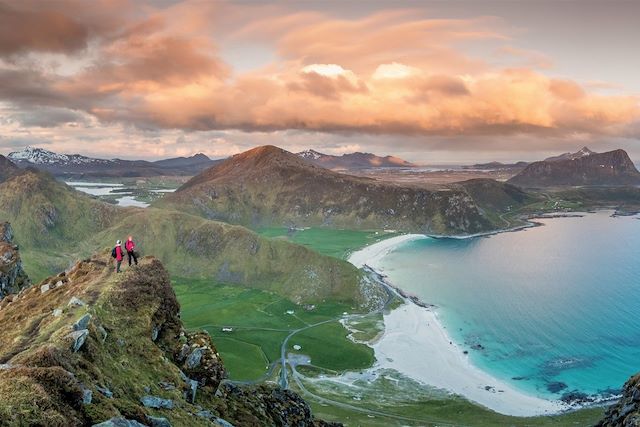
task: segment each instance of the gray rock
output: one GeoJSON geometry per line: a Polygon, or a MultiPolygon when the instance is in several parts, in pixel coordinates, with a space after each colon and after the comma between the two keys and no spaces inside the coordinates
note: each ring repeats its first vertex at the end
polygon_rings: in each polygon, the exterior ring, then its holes
{"type": "Polygon", "coordinates": [[[180,351],[178,358],[179,361],[181,361],[185,359],[189,352],[190,348],[187,344],[183,344],[180,351]]]}
{"type": "Polygon", "coordinates": [[[204,350],[203,348],[195,348],[187,358],[185,364],[188,369],[192,369],[196,368],[200,365],[204,350]]]}
{"type": "Polygon", "coordinates": [[[205,410],[201,410],[195,414],[196,416],[210,420],[216,423],[218,426],[223,427],[234,427],[233,424],[232,424],[225,420],[214,415],[211,411],[205,410]]]}
{"type": "Polygon", "coordinates": [[[151,427],[172,427],[170,422],[167,419],[163,417],[155,417],[147,415],[147,419],[149,422],[151,427]]]}
{"type": "Polygon", "coordinates": [[[104,387],[96,386],[96,389],[107,398],[113,398],[113,392],[108,389],[109,388],[104,387]]]}
{"type": "Polygon", "coordinates": [[[40,287],[41,293],[43,294],[49,291],[51,286],[49,285],[51,284],[45,284],[40,287]]]}
{"type": "Polygon", "coordinates": [[[123,347],[124,347],[126,343],[122,338],[118,338],[117,342],[118,346],[123,347]]]}
{"type": "Polygon", "coordinates": [[[168,391],[175,390],[176,388],[176,386],[172,383],[162,381],[158,383],[160,387],[164,390],[168,391]]]}
{"type": "Polygon", "coordinates": [[[640,389],[635,389],[633,392],[632,396],[632,400],[636,402],[640,401],[640,389]]]}
{"type": "Polygon", "coordinates": [[[157,409],[168,409],[170,410],[174,408],[174,404],[172,400],[168,399],[164,399],[159,397],[147,395],[141,398],[141,403],[146,407],[157,409]]]}
{"type": "Polygon", "coordinates": [[[156,341],[158,337],[159,333],[161,329],[160,326],[158,326],[154,325],[152,329],[152,333],[151,335],[152,341],[156,341]]]}
{"type": "Polygon", "coordinates": [[[52,314],[55,317],[59,317],[61,316],[63,311],[61,310],[63,309],[58,308],[56,310],[55,308],[52,314]]]}
{"type": "Polygon", "coordinates": [[[68,306],[84,306],[86,305],[85,302],[74,296],[74,297],[71,298],[68,304],[68,306]]]}
{"type": "Polygon", "coordinates": [[[213,413],[207,410],[202,410],[198,412],[195,415],[199,417],[208,419],[212,420],[216,418],[217,418],[213,413]]]}
{"type": "Polygon", "coordinates": [[[632,403],[626,405],[620,410],[619,415],[620,418],[624,418],[626,416],[630,413],[634,411],[635,407],[636,406],[632,403]]]}
{"type": "Polygon", "coordinates": [[[120,417],[116,417],[98,424],[95,424],[91,427],[146,427],[145,425],[138,422],[134,420],[130,420],[120,417]]]}
{"type": "Polygon", "coordinates": [[[8,363],[2,363],[4,364],[0,364],[0,370],[7,370],[12,368],[12,366],[8,363]]]}
{"type": "Polygon", "coordinates": [[[83,329],[87,329],[90,320],[91,320],[92,316],[88,313],[84,315],[73,324],[73,328],[76,332],[83,329]]]}
{"type": "Polygon", "coordinates": [[[82,403],[85,404],[91,404],[92,402],[92,390],[83,386],[82,387],[82,403]]]}
{"type": "Polygon", "coordinates": [[[100,335],[101,341],[103,343],[105,342],[108,336],[108,334],[104,327],[102,326],[98,326],[97,330],[100,335]]]}
{"type": "Polygon", "coordinates": [[[198,381],[189,379],[188,383],[189,387],[189,392],[188,398],[187,400],[191,403],[195,403],[197,389],[199,384],[198,385],[198,381]]]}
{"type": "Polygon", "coordinates": [[[57,282],[56,282],[55,286],[56,288],[64,285],[64,282],[63,281],[59,281],[57,282]]]}
{"type": "Polygon", "coordinates": [[[73,339],[73,342],[71,347],[74,352],[77,352],[84,344],[90,332],[86,329],[82,329],[84,330],[80,330],[72,332],[67,336],[73,339]]]}

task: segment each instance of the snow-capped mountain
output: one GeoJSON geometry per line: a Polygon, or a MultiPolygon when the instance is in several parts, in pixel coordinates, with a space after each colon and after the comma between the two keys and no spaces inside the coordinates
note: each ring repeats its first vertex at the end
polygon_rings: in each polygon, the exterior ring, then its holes
{"type": "Polygon", "coordinates": [[[193,176],[217,162],[200,153],[190,157],[183,157],[161,160],[154,162],[142,160],[98,159],[76,154],[60,154],[41,148],[29,146],[22,150],[10,153],[7,157],[18,166],[22,168],[33,167],[47,171],[57,176],[68,178],[113,177],[135,177],[173,175],[193,176]]]}
{"type": "Polygon", "coordinates": [[[381,167],[415,167],[415,165],[400,158],[392,156],[381,157],[371,153],[354,152],[337,156],[326,154],[310,149],[297,153],[298,156],[310,162],[328,169],[361,169],[381,167]]]}
{"type": "Polygon", "coordinates": [[[17,163],[25,162],[37,165],[76,165],[99,164],[106,164],[113,163],[113,160],[100,159],[92,158],[76,154],[69,155],[67,154],[59,154],[51,151],[36,147],[27,146],[27,147],[20,151],[13,152],[8,155],[8,158],[17,163]]]}
{"type": "Polygon", "coordinates": [[[545,161],[550,161],[573,160],[592,155],[597,153],[591,150],[587,147],[583,147],[578,151],[574,153],[567,152],[557,156],[550,157],[545,159],[545,161]]]}
{"type": "Polygon", "coordinates": [[[307,160],[317,160],[326,155],[318,152],[312,149],[311,149],[300,152],[296,154],[300,157],[307,160]]]}

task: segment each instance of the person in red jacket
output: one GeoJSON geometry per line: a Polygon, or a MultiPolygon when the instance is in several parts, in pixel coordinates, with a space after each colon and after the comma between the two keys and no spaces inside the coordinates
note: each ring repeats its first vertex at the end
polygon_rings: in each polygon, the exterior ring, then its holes
{"type": "Polygon", "coordinates": [[[113,257],[114,255],[116,265],[115,269],[116,273],[120,273],[121,272],[120,268],[122,262],[124,258],[124,252],[120,240],[117,240],[116,244],[112,252],[113,257]]]}
{"type": "Polygon", "coordinates": [[[127,241],[125,244],[125,248],[127,252],[128,258],[128,263],[130,267],[131,265],[132,257],[136,266],[138,263],[137,257],[134,250],[135,248],[135,244],[133,240],[132,241],[132,236],[129,236],[127,241]]]}

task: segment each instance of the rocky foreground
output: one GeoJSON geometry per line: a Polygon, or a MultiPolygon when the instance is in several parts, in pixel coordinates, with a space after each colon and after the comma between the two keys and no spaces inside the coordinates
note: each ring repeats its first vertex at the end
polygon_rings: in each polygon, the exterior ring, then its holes
{"type": "Polygon", "coordinates": [[[636,427],[640,426],[640,375],[636,375],[629,380],[624,386],[622,398],[614,405],[607,410],[604,417],[597,425],[599,427],[636,427]]]}
{"type": "Polygon", "coordinates": [[[22,289],[30,284],[29,279],[24,271],[18,248],[13,241],[13,230],[10,223],[0,223],[0,299],[9,294],[17,293],[22,289]]]}
{"type": "Polygon", "coordinates": [[[207,333],[185,331],[179,316],[180,307],[165,269],[156,258],[144,257],[139,265],[121,274],[114,274],[108,253],[78,262],[70,270],[0,299],[0,400],[0,424],[11,426],[35,425],[50,426],[195,426],[230,425],[319,426],[328,424],[313,418],[309,407],[297,394],[272,385],[240,386],[224,383],[225,367],[207,333]]]}

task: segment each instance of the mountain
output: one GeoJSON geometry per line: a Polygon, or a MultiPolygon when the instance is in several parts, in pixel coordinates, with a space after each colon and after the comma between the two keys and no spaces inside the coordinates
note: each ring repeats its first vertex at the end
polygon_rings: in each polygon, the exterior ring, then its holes
{"type": "Polygon", "coordinates": [[[21,255],[32,278],[38,280],[69,265],[72,260],[90,255],[98,249],[112,246],[116,240],[133,234],[142,252],[155,255],[177,276],[188,278],[206,278],[212,281],[272,291],[297,303],[321,301],[326,298],[364,307],[378,306],[384,296],[383,291],[366,281],[358,270],[347,262],[319,254],[304,247],[280,240],[268,240],[245,228],[213,221],[174,210],[122,208],[102,202],[61,183],[45,172],[26,170],[0,184],[0,221],[9,221],[20,237],[21,255]]]}
{"type": "Polygon", "coordinates": [[[141,160],[102,159],[92,158],[76,154],[60,154],[40,148],[32,147],[27,147],[23,150],[11,153],[7,156],[16,164],[21,167],[32,167],[49,172],[56,176],[68,178],[122,177],[140,177],[177,175],[186,176],[193,176],[217,162],[202,154],[197,154],[191,157],[182,157],[152,162],[141,160]]]}
{"type": "Polygon", "coordinates": [[[578,151],[574,153],[567,152],[560,155],[547,158],[544,160],[551,162],[556,161],[569,160],[573,160],[588,156],[596,153],[585,146],[578,151]]]}
{"type": "Polygon", "coordinates": [[[0,417],[2,426],[204,426],[304,425],[309,426],[327,426],[331,425],[314,418],[307,403],[294,392],[271,385],[240,386],[223,383],[226,373],[224,363],[209,335],[203,331],[186,331],[180,319],[180,307],[170,283],[169,274],[158,260],[152,257],[143,257],[137,267],[121,274],[114,274],[109,254],[105,252],[76,263],[69,269],[15,295],[9,295],[0,302],[0,417]]]}
{"type": "Polygon", "coordinates": [[[0,155],[0,183],[13,176],[14,176],[20,172],[20,169],[11,161],[4,156],[0,155]]]}
{"type": "Polygon", "coordinates": [[[482,191],[491,190],[491,200],[498,200],[497,193],[502,194],[501,202],[504,208],[518,206],[529,201],[531,197],[513,186],[489,180],[479,180],[433,189],[399,185],[333,172],[310,163],[296,155],[273,146],[263,146],[234,156],[194,177],[175,192],[156,202],[155,206],[190,212],[209,219],[217,219],[253,227],[268,225],[321,225],[342,228],[389,228],[433,234],[472,234],[504,227],[504,223],[481,196],[482,191]]]}
{"type": "Polygon", "coordinates": [[[589,185],[600,186],[640,185],[640,174],[624,150],[620,149],[603,153],[594,153],[590,151],[582,151],[569,155],[574,156],[563,160],[556,159],[531,163],[521,172],[509,180],[509,183],[523,187],[581,186],[589,185]]]}
{"type": "Polygon", "coordinates": [[[324,154],[313,150],[307,150],[296,154],[300,157],[310,162],[328,169],[336,169],[345,170],[384,167],[402,167],[406,168],[415,167],[417,166],[400,158],[392,156],[381,157],[370,153],[364,153],[358,152],[337,156],[324,154]]]}
{"type": "Polygon", "coordinates": [[[176,169],[188,169],[196,171],[194,175],[211,166],[221,160],[213,160],[201,153],[199,153],[189,157],[180,157],[154,161],[153,164],[161,168],[176,169]]]}
{"type": "Polygon", "coordinates": [[[463,169],[486,170],[492,170],[515,169],[524,169],[528,164],[527,162],[521,161],[514,163],[505,163],[499,162],[493,161],[495,162],[473,164],[475,165],[463,166],[463,169]]]}

